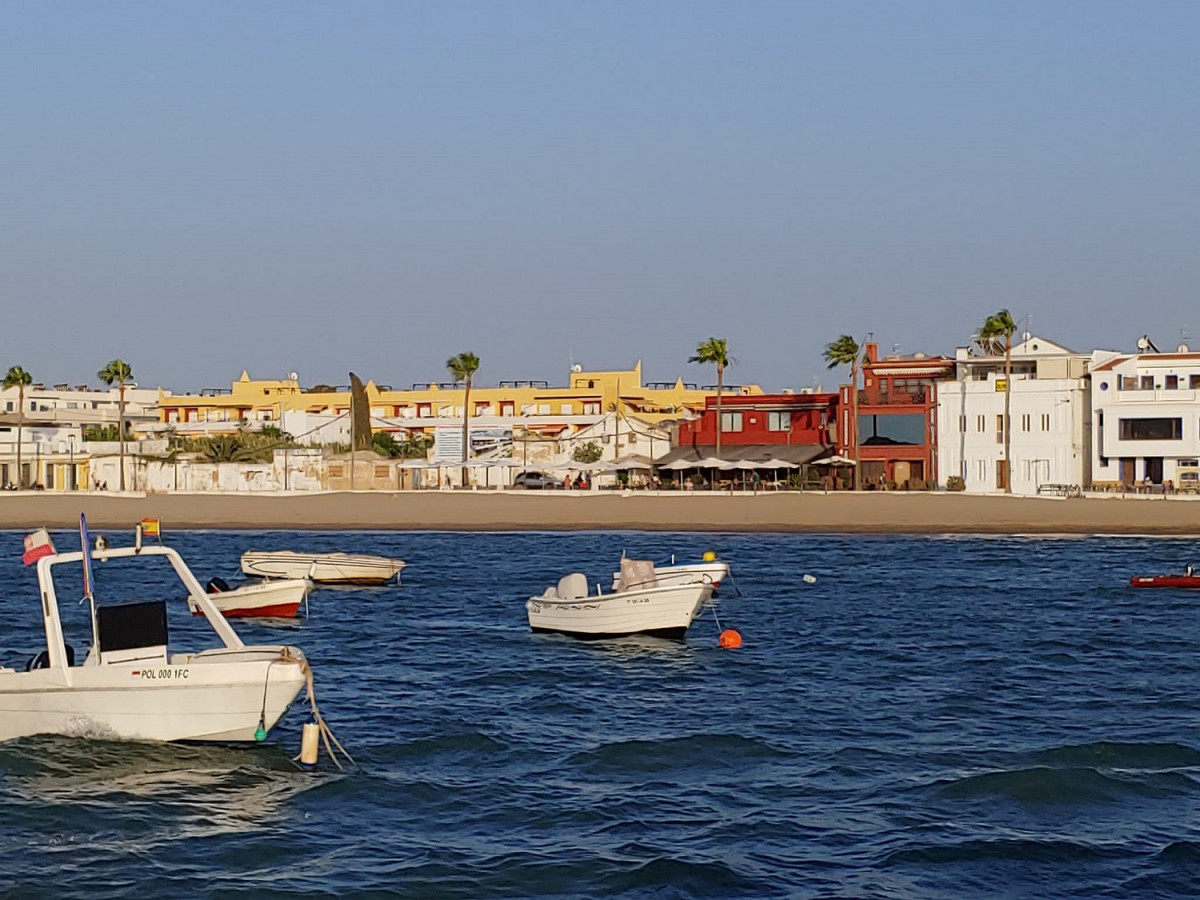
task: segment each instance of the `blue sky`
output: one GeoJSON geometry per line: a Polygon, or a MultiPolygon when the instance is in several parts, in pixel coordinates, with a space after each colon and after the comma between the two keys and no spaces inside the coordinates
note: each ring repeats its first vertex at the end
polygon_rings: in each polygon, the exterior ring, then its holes
{"type": "Polygon", "coordinates": [[[481,382],[531,377],[563,383],[569,363],[616,369],[643,359],[647,379],[713,380],[685,358],[709,335],[726,337],[738,362],[729,379],[777,388],[835,384],[819,353],[838,333],[873,334],[885,350],[952,352],[989,313],[1006,306],[1045,336],[1079,349],[1130,349],[1144,331],[1165,349],[1190,325],[1200,345],[1199,283],[1200,3],[1094,2],[547,2],[0,3],[0,309],[0,366],[22,363],[40,381],[96,382],[95,371],[116,355],[130,362],[140,383],[178,389],[226,385],[241,373],[345,384],[347,370],[398,386],[445,377],[445,359],[465,349],[482,357],[481,382]]]}

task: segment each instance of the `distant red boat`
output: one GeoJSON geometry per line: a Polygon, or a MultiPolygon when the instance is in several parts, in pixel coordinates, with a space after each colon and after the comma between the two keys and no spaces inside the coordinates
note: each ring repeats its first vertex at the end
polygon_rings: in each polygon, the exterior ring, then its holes
{"type": "Polygon", "coordinates": [[[1145,576],[1133,576],[1130,581],[1131,587],[1142,588],[1185,588],[1200,589],[1200,574],[1190,573],[1182,574],[1169,574],[1145,576]]]}

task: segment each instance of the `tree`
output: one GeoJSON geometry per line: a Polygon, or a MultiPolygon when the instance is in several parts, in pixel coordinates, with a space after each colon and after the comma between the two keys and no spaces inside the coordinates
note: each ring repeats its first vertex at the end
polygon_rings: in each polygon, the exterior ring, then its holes
{"type": "Polygon", "coordinates": [[[737,362],[728,353],[726,339],[712,337],[698,345],[695,355],[689,358],[688,363],[715,364],[717,373],[716,424],[716,456],[720,459],[721,453],[723,376],[726,367],[737,362]]]}
{"type": "Polygon", "coordinates": [[[853,435],[853,454],[854,466],[853,483],[855,491],[861,489],[860,466],[860,435],[858,419],[858,372],[862,349],[857,341],[849,334],[843,334],[824,348],[823,356],[831,370],[844,364],[850,366],[851,390],[851,427],[853,435]]]}
{"type": "Polygon", "coordinates": [[[468,478],[465,464],[469,454],[469,440],[470,394],[473,377],[480,367],[480,361],[478,356],[466,350],[448,359],[445,365],[456,382],[462,382],[464,386],[463,428],[462,439],[462,485],[466,486],[468,478]]]}
{"type": "Polygon", "coordinates": [[[125,474],[125,385],[133,379],[131,366],[127,363],[120,359],[114,359],[98,372],[98,378],[109,387],[115,383],[119,386],[118,421],[120,448],[120,468],[119,485],[121,492],[126,489],[125,474]]]}
{"type": "Polygon", "coordinates": [[[1004,475],[1004,488],[1006,493],[1012,494],[1011,475],[1011,442],[1010,413],[1011,391],[1011,360],[1012,336],[1016,330],[1016,325],[1008,309],[1003,309],[988,317],[980,328],[978,337],[979,343],[993,351],[998,351],[1002,341],[1005,359],[1004,410],[1002,424],[1004,451],[1003,469],[1004,475]]]}
{"type": "Polygon", "coordinates": [[[17,443],[17,481],[18,487],[25,488],[22,466],[22,449],[25,388],[32,383],[32,377],[30,373],[18,364],[10,367],[3,379],[2,385],[5,390],[14,387],[18,387],[18,420],[17,443]]]}

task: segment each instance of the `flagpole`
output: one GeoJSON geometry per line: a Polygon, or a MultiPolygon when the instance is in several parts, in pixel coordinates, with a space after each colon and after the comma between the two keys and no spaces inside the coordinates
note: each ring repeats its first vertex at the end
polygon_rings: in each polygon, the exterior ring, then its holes
{"type": "Polygon", "coordinates": [[[94,594],[91,560],[91,552],[85,514],[80,513],[80,532],[83,560],[83,577],[84,597],[89,601],[92,626],[92,649],[98,655],[100,653],[98,627],[94,594]]]}

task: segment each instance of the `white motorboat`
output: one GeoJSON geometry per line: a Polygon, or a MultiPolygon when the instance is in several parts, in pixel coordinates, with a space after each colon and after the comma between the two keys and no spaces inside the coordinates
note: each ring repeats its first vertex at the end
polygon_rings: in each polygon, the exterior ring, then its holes
{"type": "Polygon", "coordinates": [[[162,545],[88,550],[88,559],[110,561],[124,568],[123,559],[149,566],[154,558],[165,558],[216,635],[216,646],[185,652],[172,652],[169,646],[166,602],[162,599],[100,605],[90,589],[90,568],[82,552],[43,555],[36,560],[47,646],[21,671],[0,667],[0,741],[46,733],[100,738],[159,741],[261,741],[312,677],[304,654],[294,646],[246,646],[223,617],[178,553],[162,545]],[[91,647],[78,666],[72,646],[66,642],[52,572],[55,567],[72,563],[85,566],[85,599],[91,600],[91,647]]]}
{"type": "MultiPolygon", "coordinates": [[[[658,586],[682,585],[697,582],[711,583],[715,591],[720,585],[722,581],[728,578],[730,570],[729,564],[716,558],[713,554],[707,553],[701,562],[676,564],[673,559],[670,565],[656,565],[653,569],[654,577],[658,586]]],[[[617,591],[621,576],[621,572],[613,573],[612,589],[617,591]]]]}
{"type": "Polygon", "coordinates": [[[651,562],[623,559],[621,575],[615,592],[590,594],[586,577],[577,573],[566,576],[539,596],[530,598],[526,604],[530,627],[535,632],[558,632],[584,638],[603,638],[639,634],[647,634],[664,637],[681,637],[712,596],[714,584],[704,581],[662,586],[656,583],[651,562]]]}
{"type": "MultiPolygon", "coordinates": [[[[267,617],[290,618],[296,616],[301,605],[312,588],[312,582],[306,578],[273,580],[251,583],[232,588],[220,579],[214,578],[207,583],[207,597],[224,617],[267,617]]],[[[189,597],[189,604],[194,615],[204,615],[201,606],[189,597]]]]}
{"type": "Polygon", "coordinates": [[[381,585],[398,578],[406,564],[403,560],[360,554],[332,553],[299,553],[291,551],[248,551],[241,556],[241,567],[244,574],[270,578],[300,579],[307,578],[316,583],[335,583],[369,585],[381,585]]]}

